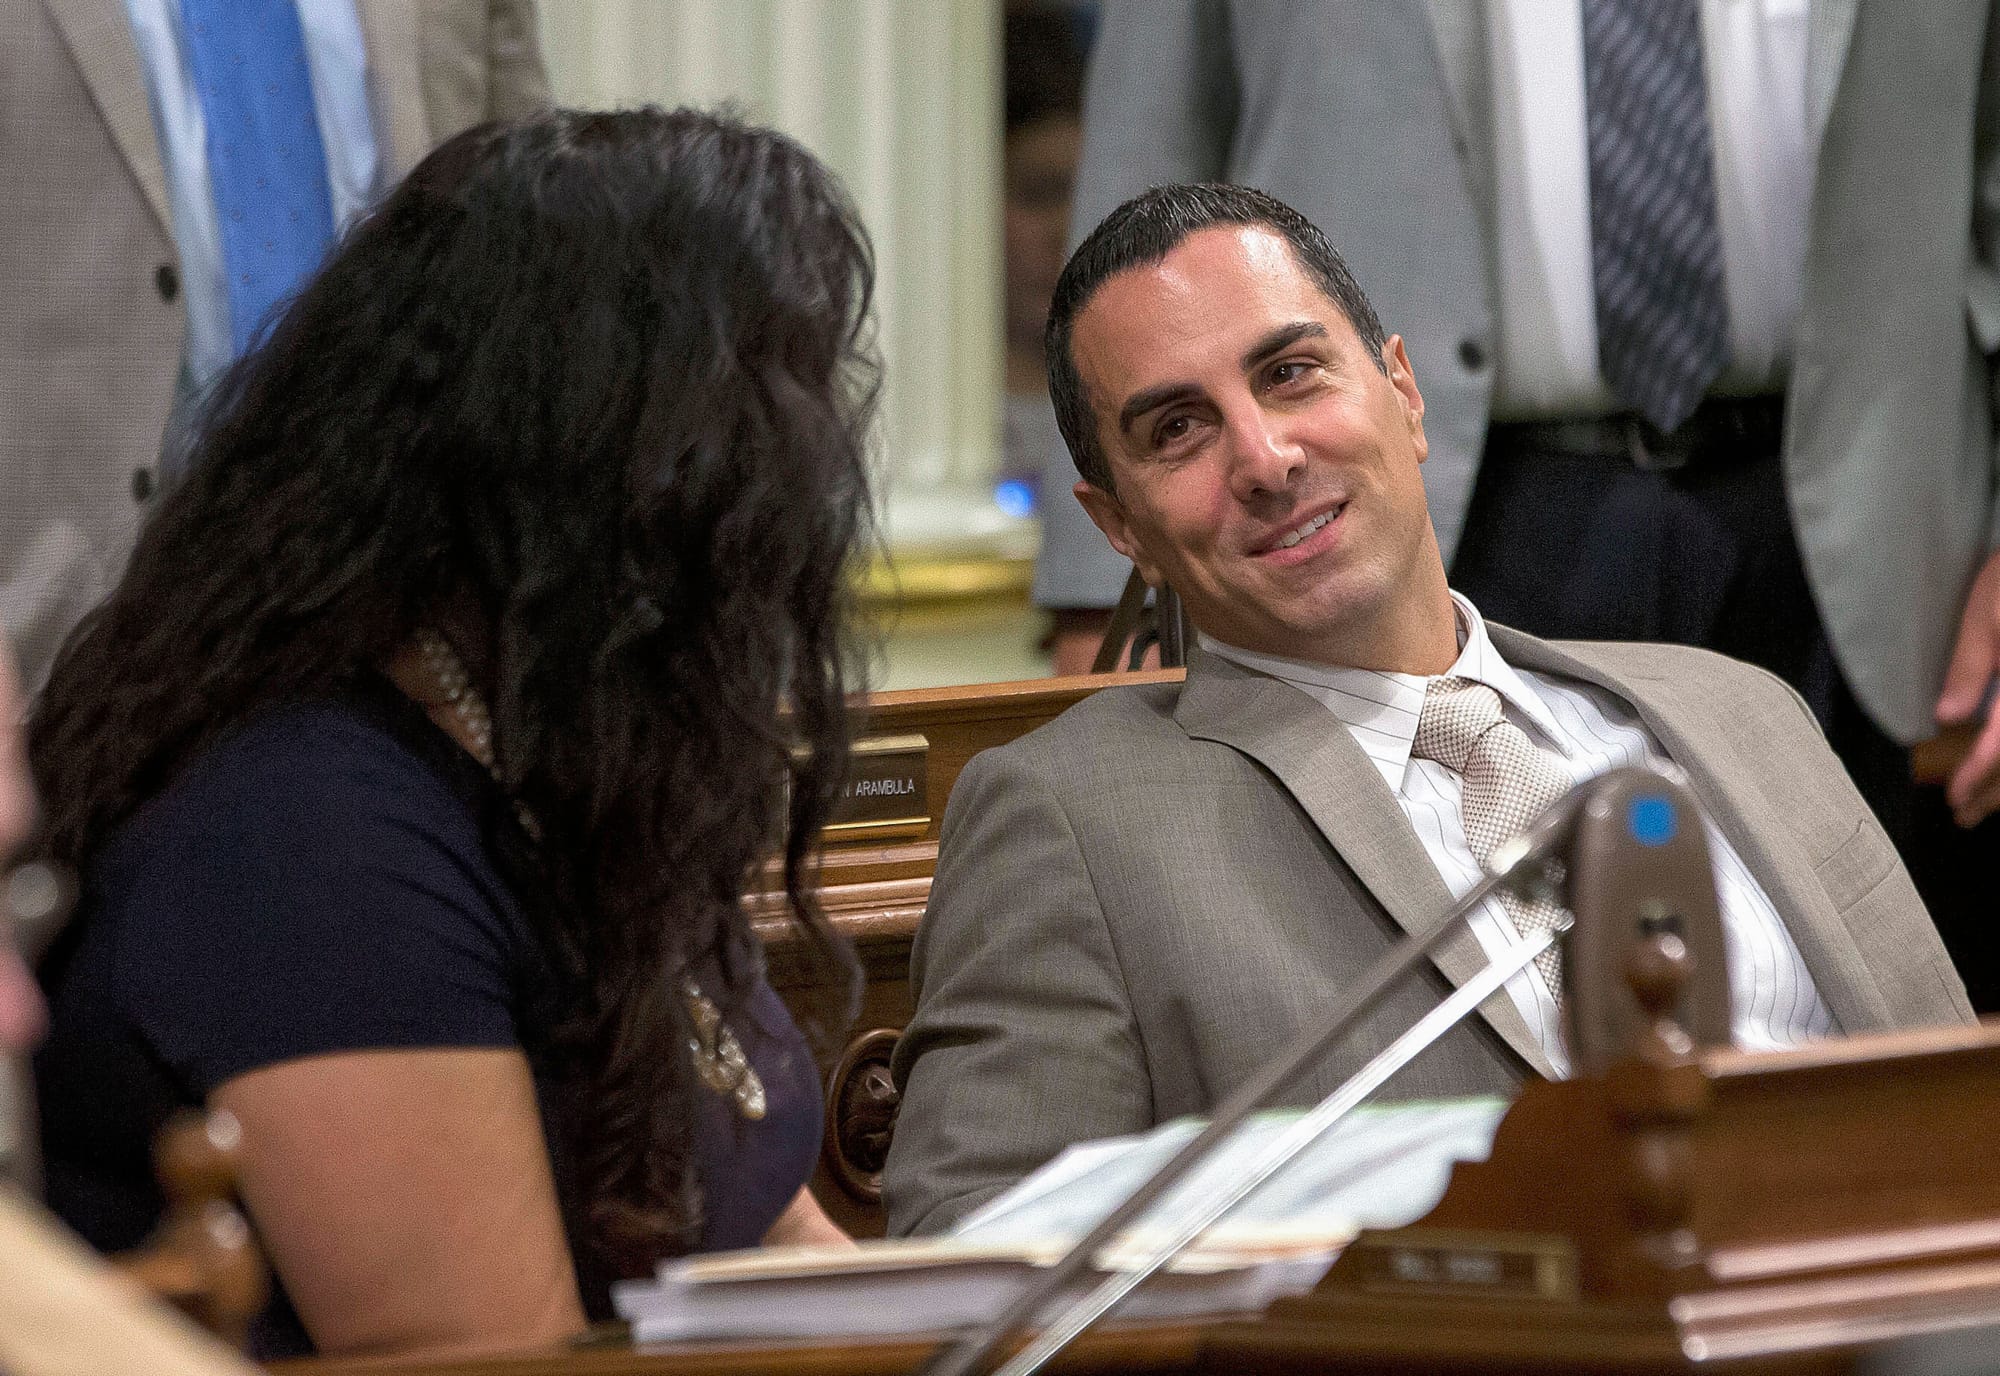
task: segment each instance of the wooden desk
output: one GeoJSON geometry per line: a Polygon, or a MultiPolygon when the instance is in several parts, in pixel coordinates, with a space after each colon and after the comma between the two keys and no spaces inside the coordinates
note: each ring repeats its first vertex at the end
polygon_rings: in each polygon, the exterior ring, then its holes
{"type": "MultiPolygon", "coordinates": [[[[1883,1035],[1758,1056],[1724,1050],[1654,1063],[1622,1062],[1600,1078],[1528,1084],[1503,1121],[1488,1160],[1458,1165],[1442,1202],[1412,1228],[1362,1234],[1311,1294],[1277,1301],[1262,1317],[1197,1325],[1150,1326],[1092,1335],[1053,1369],[1073,1373],[1389,1373],[1692,1376],[1698,1372],[1844,1376],[1879,1342],[2000,1321],[2000,1158],[1989,1139],[2000,1114],[2000,1024],[1883,1035]]],[[[419,1364],[313,1362],[279,1368],[303,1376],[662,1376],[902,1376],[923,1359],[929,1344],[908,1339],[880,1343],[715,1345],[586,1350],[419,1364]]]]}
{"type": "MultiPolygon", "coordinates": [[[[880,1343],[663,1345],[651,1348],[605,1347],[409,1364],[376,1360],[287,1362],[271,1366],[274,1376],[907,1376],[935,1349],[931,1340],[905,1339],[880,1343]]],[[[1185,1324],[1136,1327],[1090,1335],[1048,1368],[1065,1376],[1191,1376],[1198,1371],[1203,1326],[1185,1324]]]]}

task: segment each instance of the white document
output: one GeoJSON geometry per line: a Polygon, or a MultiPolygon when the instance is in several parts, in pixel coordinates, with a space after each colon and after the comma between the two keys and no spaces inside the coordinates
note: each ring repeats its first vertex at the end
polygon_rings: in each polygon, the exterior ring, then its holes
{"type": "MultiPolygon", "coordinates": [[[[614,1301],[639,1342],[891,1336],[940,1331],[975,1324],[994,1316],[1201,1127],[1199,1120],[1179,1120],[1144,1134],[1078,1145],[938,1238],[863,1242],[855,1247],[768,1248],[663,1262],[654,1280],[615,1286],[614,1301]]],[[[1281,1295],[1307,1291],[1359,1229],[1400,1226],[1422,1217],[1442,1194],[1454,1161],[1484,1159],[1506,1103],[1496,1098],[1362,1107],[1274,1177],[1163,1272],[1150,1279],[1116,1311],[1123,1319],[1168,1319],[1256,1313],[1281,1295]]],[[[1245,1124],[1124,1238],[1128,1246],[1144,1240],[1151,1220],[1221,1186],[1299,1115],[1290,1111],[1259,1115],[1245,1124]]],[[[1099,1262],[1116,1267],[1125,1248],[1113,1247],[1099,1262]]]]}
{"type": "MultiPolygon", "coordinates": [[[[1363,1228],[1400,1227],[1421,1217],[1441,1198],[1454,1162],[1485,1159],[1507,1100],[1484,1098],[1359,1107],[1206,1233],[1194,1252],[1249,1253],[1310,1242],[1340,1246],[1363,1228]]],[[[1133,1136],[1075,1145],[1013,1189],[963,1219],[951,1235],[966,1241],[1033,1243],[1078,1240],[1203,1127],[1198,1119],[1181,1119],[1133,1136]]],[[[1150,1223],[1178,1215],[1191,1201],[1216,1195],[1304,1111],[1290,1110],[1255,1114],[1125,1236],[1137,1242],[1148,1234],[1150,1223]]]]}

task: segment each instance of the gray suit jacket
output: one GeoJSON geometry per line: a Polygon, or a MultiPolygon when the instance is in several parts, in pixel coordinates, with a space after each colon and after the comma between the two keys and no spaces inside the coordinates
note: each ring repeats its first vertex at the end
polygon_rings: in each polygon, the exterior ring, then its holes
{"type": "MultiPolygon", "coordinates": [[[[1127,1133],[1213,1106],[1402,932],[1428,928],[1450,905],[1449,893],[1386,785],[1344,726],[1299,689],[1209,656],[1198,656],[1184,685],[1106,689],[1041,730],[976,758],[959,778],[947,810],[935,887],[912,957],[918,1008],[895,1055],[903,1099],[884,1184],[892,1233],[937,1231],[1076,1141],[1127,1133]]],[[[1494,643],[1514,666],[1596,683],[1634,704],[1774,903],[1843,1031],[1970,1020],[1963,989],[1894,850],[1791,690],[1765,672],[1703,651],[1655,645],[1549,644],[1491,625],[1494,643]]],[[[1547,1060],[1504,992],[1389,1084],[1388,1098],[1505,1092],[1547,1060]]],[[[1463,930],[1440,950],[1426,987],[1405,989],[1289,1094],[1294,1102],[1320,1098],[1485,961],[1463,930]]]]}
{"type": "MultiPolygon", "coordinates": [[[[1812,0],[1808,52],[1808,134],[1819,154],[1786,430],[1785,470],[1807,569],[1841,664],[1860,700],[1891,734],[1910,742],[1934,733],[1932,710],[1970,579],[1987,550],[2000,546],[2000,471],[1992,436],[1992,354],[2000,345],[2000,39],[1993,0],[1940,0],[1922,5],[1812,0]]],[[[1087,97],[1085,146],[1072,225],[1078,238],[1120,202],[1152,184],[1225,178],[1266,189],[1317,223],[1347,259],[1389,330],[1403,334],[1427,404],[1425,481],[1441,546],[1449,559],[1464,522],[1490,413],[1494,324],[1491,98],[1480,0],[1381,0],[1343,5],[1257,0],[1107,0],[1087,97]]],[[[1075,474],[1061,454],[1048,469],[1045,549],[1036,598],[1045,605],[1111,605],[1127,569],[1065,494],[1075,474]]]]}
{"type": "MultiPolygon", "coordinates": [[[[182,357],[186,309],[172,285],[178,270],[165,179],[141,67],[122,0],[11,0],[0,8],[0,182],[10,193],[0,216],[0,258],[9,276],[0,297],[0,629],[12,640],[28,689],[38,687],[64,635],[122,572],[152,485],[182,357]]],[[[374,111],[386,165],[399,178],[437,141],[482,120],[524,113],[549,102],[531,0],[356,0],[370,62],[374,111]]]]}

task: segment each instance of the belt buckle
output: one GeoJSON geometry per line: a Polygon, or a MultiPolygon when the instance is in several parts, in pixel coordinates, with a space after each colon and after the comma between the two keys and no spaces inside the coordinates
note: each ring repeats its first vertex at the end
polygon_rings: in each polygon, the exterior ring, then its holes
{"type": "Polygon", "coordinates": [[[1642,418],[1634,416],[1625,418],[1624,424],[1626,453],[1630,462],[1640,471],[1664,473],[1676,471],[1686,466],[1687,455],[1684,449],[1653,445],[1648,444],[1645,433],[1650,427],[1642,418]]]}

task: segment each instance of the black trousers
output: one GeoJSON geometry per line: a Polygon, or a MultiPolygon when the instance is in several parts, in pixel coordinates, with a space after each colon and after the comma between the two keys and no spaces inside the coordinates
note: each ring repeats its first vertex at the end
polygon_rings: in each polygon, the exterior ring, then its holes
{"type": "Polygon", "coordinates": [[[1664,456],[1616,439],[1614,426],[1494,425],[1450,579],[1491,620],[1546,638],[1657,640],[1705,647],[1769,668],[1797,688],[1905,860],[1979,1011],[2000,1011],[2000,931],[1978,859],[2000,854],[2000,818],[1966,833],[1954,825],[1940,789],[1913,784],[1907,750],[1883,733],[1855,700],[1833,655],[1802,566],[1783,487],[1776,423],[1716,424],[1714,407],[1705,407],[1664,456]]]}

